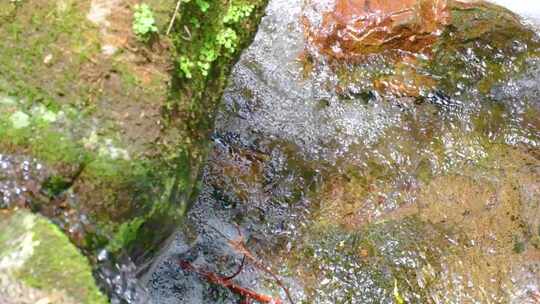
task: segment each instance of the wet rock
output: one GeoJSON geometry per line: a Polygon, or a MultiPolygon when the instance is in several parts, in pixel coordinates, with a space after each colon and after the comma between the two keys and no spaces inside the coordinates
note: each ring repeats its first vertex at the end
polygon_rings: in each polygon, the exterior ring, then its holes
{"type": "Polygon", "coordinates": [[[496,28],[512,27],[519,23],[517,18],[508,11],[483,1],[455,0],[411,0],[403,1],[337,0],[332,10],[323,14],[319,23],[311,22],[309,17],[304,17],[307,38],[309,43],[317,47],[319,51],[333,58],[352,61],[368,54],[380,54],[386,51],[399,51],[413,53],[431,54],[431,49],[449,27],[455,27],[461,29],[457,34],[468,39],[478,38],[496,28]],[[486,13],[498,19],[507,19],[512,22],[503,26],[496,22],[482,18],[486,13]],[[481,18],[472,18],[468,16],[476,16],[481,18]]]}
{"type": "Polygon", "coordinates": [[[31,201],[32,197],[39,196],[42,185],[50,174],[43,164],[34,159],[22,156],[13,156],[0,154],[0,208],[19,207],[26,207],[31,201]]]}
{"type": "Polygon", "coordinates": [[[485,94],[495,85],[512,74],[524,72],[527,59],[537,58],[539,46],[535,33],[520,22],[520,18],[504,8],[482,1],[407,1],[403,2],[367,1],[337,1],[332,10],[321,13],[323,9],[307,6],[304,21],[308,58],[315,61],[316,66],[321,53],[326,60],[334,61],[334,70],[340,79],[337,91],[346,95],[362,86],[364,91],[371,89],[388,98],[409,98],[423,100],[437,88],[447,95],[461,94],[465,91],[476,90],[485,94]]]}
{"type": "Polygon", "coordinates": [[[494,86],[512,78],[518,78],[520,74],[527,73],[528,69],[534,69],[533,61],[539,57],[539,43],[538,36],[533,30],[522,23],[520,18],[504,8],[484,2],[480,2],[472,7],[466,8],[459,6],[452,6],[451,24],[443,33],[441,37],[433,49],[433,54],[424,64],[427,72],[440,77],[437,85],[448,95],[459,96],[475,91],[487,95],[494,86]]]}
{"type": "Polygon", "coordinates": [[[441,269],[440,261],[444,253],[453,245],[445,237],[449,232],[439,227],[410,216],[400,221],[381,222],[352,232],[347,232],[335,227],[312,227],[312,238],[306,239],[300,256],[291,259],[297,262],[301,261],[298,272],[306,284],[308,292],[307,302],[316,303],[394,303],[394,288],[398,288],[400,294],[410,303],[430,303],[429,291],[437,272],[441,269]]]}
{"type": "MultiPolygon", "coordinates": [[[[432,57],[417,55],[395,59],[389,53],[364,55],[368,60],[334,58],[332,54],[318,57],[320,48],[304,52],[305,33],[300,20],[306,9],[301,0],[272,0],[254,43],[245,51],[235,69],[218,117],[213,146],[202,183],[202,192],[188,216],[188,226],[179,229],[178,236],[160,256],[159,261],[145,279],[154,301],[214,303],[219,292],[200,278],[178,268],[176,262],[180,257],[219,274],[235,272],[241,257],[227,245],[227,238],[236,238],[240,229],[246,238],[248,248],[280,275],[291,290],[296,303],[397,303],[394,290],[409,303],[461,303],[469,301],[505,303],[513,299],[507,292],[510,288],[519,293],[536,290],[535,284],[523,283],[535,273],[527,269],[520,282],[512,284],[511,272],[525,265],[524,260],[537,254],[523,224],[535,220],[524,217],[522,194],[533,190],[535,176],[524,173],[539,162],[532,155],[538,142],[533,135],[538,131],[530,122],[536,112],[529,109],[536,93],[525,99],[506,97],[513,94],[498,94],[496,103],[490,95],[475,94],[476,80],[452,88],[441,86],[441,79],[447,79],[443,67],[435,73],[432,57]],[[415,106],[390,104],[397,96],[415,106]],[[530,123],[523,128],[525,111],[530,123]],[[515,167],[526,168],[522,174],[515,167]]],[[[463,27],[474,27],[476,21],[490,24],[484,33],[502,33],[510,29],[524,31],[514,38],[501,34],[499,42],[509,60],[501,65],[516,68],[512,53],[528,55],[519,43],[512,47],[512,38],[534,48],[534,33],[521,25],[514,15],[501,8],[486,4],[486,8],[455,10],[465,16],[463,27]],[[500,16],[507,21],[508,28],[487,21],[500,16]]],[[[477,53],[491,42],[479,34],[472,40],[463,39],[452,25],[447,25],[424,55],[445,53],[471,65],[458,70],[467,77],[491,77],[472,56],[466,57],[468,48],[477,53]],[[445,41],[454,41],[458,47],[437,49],[445,41]]],[[[269,290],[268,294],[283,293],[278,285],[255,268],[250,274],[242,273],[234,281],[255,290],[269,290]]],[[[533,75],[524,90],[538,84],[533,75]]],[[[225,303],[237,301],[231,294],[222,298],[225,303]]]]}
{"type": "Polygon", "coordinates": [[[537,160],[525,150],[494,146],[486,152],[489,157],[481,159],[479,165],[461,164],[458,172],[452,170],[445,174],[432,176],[404,188],[396,178],[383,173],[381,178],[374,172],[364,172],[356,176],[336,178],[327,181],[328,193],[321,193],[321,210],[316,213],[315,221],[305,234],[307,238],[299,247],[301,262],[312,261],[312,267],[298,272],[307,276],[302,278],[315,303],[349,303],[348,298],[361,298],[372,292],[381,292],[376,296],[391,298],[392,280],[398,280],[401,295],[413,303],[444,303],[449,301],[459,303],[471,298],[477,301],[506,303],[516,301],[518,297],[533,299],[538,288],[536,281],[514,280],[516,268],[521,270],[519,276],[529,277],[538,271],[530,265],[538,262],[538,200],[532,198],[538,196],[538,179],[537,160]],[[358,249],[359,244],[378,242],[390,247],[399,244],[406,246],[420,246],[410,251],[429,260],[416,260],[417,271],[409,272],[391,265],[392,258],[372,269],[366,266],[380,263],[379,254],[368,245],[358,249]],[[400,226],[401,230],[379,238],[370,232],[387,227],[400,226]],[[407,239],[407,229],[427,229],[437,228],[428,232],[410,232],[414,236],[424,235],[416,240],[407,239]],[[381,279],[380,283],[359,287],[351,283],[363,284],[381,279]],[[319,275],[325,276],[323,285],[319,285],[319,275]],[[397,274],[404,275],[404,279],[393,277],[397,274]],[[366,293],[354,293],[360,289],[366,293]]]}
{"type": "Polygon", "coordinates": [[[307,36],[309,41],[325,54],[336,59],[353,60],[367,54],[381,53],[387,50],[398,50],[419,53],[429,50],[445,26],[449,24],[450,14],[447,1],[418,0],[396,1],[379,0],[375,1],[365,0],[337,0],[333,11],[324,14],[320,27],[312,26],[307,19],[307,36]]]}

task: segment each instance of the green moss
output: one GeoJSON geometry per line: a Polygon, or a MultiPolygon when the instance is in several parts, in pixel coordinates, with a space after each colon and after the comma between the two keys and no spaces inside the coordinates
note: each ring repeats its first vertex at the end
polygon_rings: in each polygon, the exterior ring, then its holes
{"type": "MultiPolygon", "coordinates": [[[[70,243],[68,238],[54,225],[45,219],[31,215],[25,215],[24,217],[18,216],[13,218],[13,220],[32,219],[31,232],[33,235],[34,247],[31,255],[26,261],[21,268],[16,271],[16,277],[32,287],[52,292],[54,290],[64,292],[70,297],[76,300],[80,303],[91,304],[108,303],[107,299],[99,290],[96,285],[92,274],[92,270],[86,258],[70,243]]],[[[21,225],[17,222],[13,222],[14,225],[21,225]]]]}
{"type": "Polygon", "coordinates": [[[51,164],[63,163],[76,164],[85,161],[84,150],[65,134],[59,132],[49,127],[49,124],[45,122],[39,122],[33,121],[29,127],[17,129],[12,124],[8,115],[4,115],[0,114],[0,146],[2,146],[8,151],[15,149],[27,152],[51,164]]]}
{"type": "Polygon", "coordinates": [[[516,254],[520,254],[526,251],[527,247],[526,242],[522,241],[518,236],[515,236],[514,239],[513,250],[516,254]]]}
{"type": "Polygon", "coordinates": [[[477,116],[473,118],[475,129],[480,135],[487,137],[491,136],[493,141],[499,139],[494,136],[500,137],[504,134],[503,132],[507,126],[508,116],[508,111],[503,103],[496,103],[494,104],[486,105],[484,109],[477,116]]]}
{"type": "Polygon", "coordinates": [[[74,100],[86,90],[82,82],[72,81],[78,78],[83,64],[89,62],[88,58],[93,54],[99,52],[97,32],[93,35],[89,35],[91,27],[87,22],[82,4],[72,1],[65,1],[66,6],[60,6],[55,2],[36,0],[34,1],[22,1],[15,17],[9,22],[0,25],[0,34],[3,38],[0,44],[2,51],[0,55],[0,78],[5,80],[9,90],[18,92],[30,90],[53,90],[48,94],[64,94],[74,100]],[[68,51],[71,61],[62,61],[62,70],[53,70],[43,62],[46,55],[52,55],[53,61],[66,57],[68,51]]]}
{"type": "Polygon", "coordinates": [[[46,194],[50,197],[55,197],[59,195],[65,191],[71,186],[72,182],[68,180],[61,176],[55,175],[46,179],[42,186],[45,193],[46,194]]]}
{"type": "Polygon", "coordinates": [[[112,240],[108,243],[107,249],[111,252],[115,253],[124,248],[126,248],[136,239],[138,231],[141,226],[145,220],[142,218],[136,218],[128,222],[121,224],[117,232],[112,240]]]}
{"type": "Polygon", "coordinates": [[[178,73],[173,86],[172,101],[169,105],[169,122],[180,129],[181,142],[188,148],[195,163],[199,163],[204,158],[207,147],[207,137],[213,126],[214,112],[221,99],[221,95],[227,83],[227,77],[241,50],[249,44],[254,34],[266,4],[266,0],[256,1],[234,1],[227,3],[220,1],[208,1],[210,7],[203,13],[195,1],[183,4],[181,15],[176,25],[176,30],[173,39],[176,49],[176,56],[179,60],[177,68],[178,73]],[[233,19],[232,7],[248,7],[252,8],[238,10],[233,19]],[[182,120],[183,126],[179,125],[178,117],[190,117],[189,121],[182,120]],[[189,29],[189,35],[184,29],[189,29]],[[193,20],[197,20],[195,26],[193,20]]]}
{"type": "Polygon", "coordinates": [[[111,246],[110,249],[113,253],[123,249],[131,253],[132,257],[136,259],[144,259],[153,255],[160,249],[160,244],[169,237],[171,231],[178,228],[180,226],[189,206],[188,204],[182,203],[187,199],[174,196],[177,193],[191,193],[189,186],[185,184],[189,179],[180,175],[173,177],[163,177],[159,180],[164,181],[160,188],[162,192],[147,198],[147,205],[150,209],[145,212],[138,218],[127,226],[119,228],[116,234],[117,244],[121,244],[121,246],[111,246]]]}
{"type": "MultiPolygon", "coordinates": [[[[18,129],[14,128],[8,114],[0,115],[0,145],[6,152],[30,154],[43,161],[50,167],[61,171],[65,168],[81,168],[82,172],[79,177],[78,186],[89,187],[83,190],[88,194],[81,194],[81,199],[86,201],[84,207],[90,218],[99,223],[108,223],[113,231],[127,219],[126,226],[119,227],[134,227],[130,221],[132,217],[150,213],[154,208],[154,196],[158,196],[163,186],[162,182],[171,170],[158,170],[159,165],[151,161],[143,159],[134,160],[114,159],[105,155],[101,155],[99,150],[90,150],[84,147],[85,141],[77,141],[64,132],[58,131],[52,124],[31,118],[31,126],[18,129]],[[93,205],[96,201],[100,205],[93,205]]],[[[57,174],[47,179],[43,186],[48,195],[55,196],[72,186],[72,176],[65,176],[57,174]]],[[[116,237],[111,246],[116,248],[120,243],[116,237]]]]}
{"type": "MultiPolygon", "coordinates": [[[[213,120],[231,69],[242,49],[251,42],[267,0],[247,1],[206,1],[202,11],[200,0],[184,3],[171,34],[175,50],[171,59],[185,58],[194,63],[193,79],[187,79],[177,74],[169,93],[164,80],[169,80],[168,75],[160,73],[160,62],[171,49],[154,47],[169,45],[165,34],[175,2],[160,0],[145,1],[152,9],[160,36],[152,48],[140,46],[134,55],[157,61],[150,64],[159,73],[141,73],[141,62],[131,62],[123,49],[109,58],[101,54],[102,31],[87,20],[88,3],[71,0],[56,2],[41,0],[24,1],[16,8],[10,4],[10,21],[0,23],[0,50],[0,95],[15,96],[16,104],[0,104],[0,147],[6,153],[30,155],[42,161],[55,173],[43,186],[51,197],[71,187],[81,202],[80,208],[100,230],[87,237],[85,252],[91,252],[113,235],[109,248],[132,247],[139,252],[151,252],[177,225],[198,188],[198,178],[209,147],[209,135],[213,127],[213,120]],[[137,134],[124,134],[142,120],[149,122],[147,117],[136,118],[139,108],[148,109],[156,123],[140,142],[132,143],[137,134]],[[29,126],[16,128],[8,118],[18,111],[29,116],[29,126]],[[38,105],[47,108],[42,118],[35,117],[31,110],[38,105]],[[167,97],[171,93],[162,119],[156,111],[167,97]],[[57,122],[47,121],[53,114],[64,113],[57,122]],[[116,121],[121,114],[129,115],[129,119],[116,121]],[[134,100],[144,100],[144,106],[132,104],[134,100]],[[110,143],[121,152],[108,149],[110,143]],[[157,135],[161,142],[153,143],[157,135]]],[[[5,17],[2,10],[0,20],[5,17]]]]}
{"type": "Polygon", "coordinates": [[[159,247],[159,243],[169,236],[170,232],[178,226],[183,214],[187,211],[199,188],[198,180],[210,146],[209,137],[213,128],[215,114],[217,110],[231,70],[243,48],[247,47],[253,38],[268,0],[242,1],[231,1],[227,3],[222,1],[212,0],[201,6],[201,1],[190,1],[183,3],[172,34],[172,40],[174,44],[176,66],[169,101],[164,109],[165,114],[163,136],[169,139],[158,147],[163,156],[161,165],[168,169],[169,175],[162,175],[160,193],[155,196],[160,198],[151,200],[147,204],[153,207],[150,213],[144,216],[145,220],[137,231],[137,245],[131,248],[132,255],[136,258],[150,256],[159,247]],[[231,7],[248,7],[252,8],[231,11],[231,7]]]}

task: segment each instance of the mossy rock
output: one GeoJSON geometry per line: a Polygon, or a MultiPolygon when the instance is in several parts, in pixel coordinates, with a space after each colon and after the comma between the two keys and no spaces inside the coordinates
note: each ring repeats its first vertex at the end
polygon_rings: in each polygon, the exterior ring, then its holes
{"type": "MultiPolygon", "coordinates": [[[[539,191],[536,185],[538,180],[537,157],[527,149],[497,145],[487,145],[484,156],[443,173],[430,172],[420,184],[414,203],[403,203],[391,210],[382,208],[379,214],[373,213],[365,202],[369,191],[363,184],[371,178],[381,179],[378,172],[329,181],[329,193],[321,197],[320,209],[313,213],[313,221],[304,229],[304,239],[293,246],[291,262],[287,271],[304,284],[307,292],[307,302],[353,303],[350,299],[360,299],[364,303],[389,303],[394,301],[394,290],[397,285],[400,296],[408,303],[420,303],[463,302],[471,299],[483,303],[491,302],[506,303],[515,298],[510,290],[525,288],[523,284],[512,281],[513,272],[537,256],[540,216],[537,197],[539,191]]],[[[384,189],[383,194],[393,190],[384,189]]],[[[393,184],[390,180],[383,184],[393,184]]],[[[285,255],[291,256],[287,250],[285,255]]]]}
{"type": "Polygon", "coordinates": [[[0,215],[0,269],[13,280],[30,288],[39,290],[50,296],[51,299],[56,298],[60,295],[62,299],[70,299],[68,303],[84,303],[91,304],[108,303],[107,299],[99,290],[92,275],[92,269],[88,261],[60,230],[57,226],[40,216],[31,214],[26,211],[19,210],[0,215]]]}
{"type": "MultiPolygon", "coordinates": [[[[0,14],[0,33],[4,38],[0,44],[4,51],[0,56],[0,99],[11,102],[0,102],[0,148],[5,154],[30,156],[39,160],[53,174],[41,188],[48,198],[32,201],[33,210],[53,218],[71,233],[70,225],[79,225],[52,211],[52,201],[65,201],[67,192],[74,193],[78,198],[77,208],[70,206],[70,213],[84,214],[90,221],[92,227],[84,228],[82,240],[75,231],[71,236],[73,241],[90,254],[105,246],[110,236],[119,231],[122,224],[140,216],[148,215],[156,206],[156,198],[169,189],[164,185],[176,176],[175,167],[169,165],[175,154],[160,153],[156,140],[161,128],[161,108],[169,96],[168,75],[162,61],[173,60],[170,51],[140,44],[131,36],[130,5],[114,6],[114,20],[108,20],[125,45],[113,55],[104,54],[103,47],[109,42],[111,30],[92,23],[89,17],[95,3],[68,0],[56,1],[30,0],[4,4],[11,10],[9,15],[0,14]],[[148,57],[151,62],[141,61],[148,57]]],[[[167,1],[148,1],[155,9],[157,22],[160,28],[166,27],[175,4],[167,1]]]]}
{"type": "Polygon", "coordinates": [[[138,41],[132,31],[133,6],[140,1],[127,1],[123,6],[97,5],[93,2],[28,0],[1,4],[0,22],[1,48],[6,51],[0,54],[0,148],[5,154],[34,156],[54,173],[41,188],[48,198],[32,202],[33,209],[61,223],[68,233],[73,223],[54,212],[52,203],[65,201],[68,195],[75,194],[77,204],[66,204],[71,212],[84,214],[91,223],[81,231],[70,235],[74,242],[92,256],[100,249],[106,247],[120,254],[127,251],[138,263],[147,259],[179,224],[191,200],[197,193],[199,175],[208,150],[214,117],[230,72],[244,47],[248,45],[253,37],[267,1],[192,1],[183,3],[170,35],[165,35],[177,2],[158,0],[145,1],[153,11],[159,34],[146,42],[138,41]],[[197,62],[210,41],[215,41],[224,32],[235,38],[222,45],[206,76],[197,71],[190,80],[181,76],[178,70],[170,71],[170,67],[184,55],[197,62]],[[231,10],[240,6],[250,10],[231,10]],[[186,29],[191,37],[186,41],[186,29]],[[116,51],[110,54],[111,44],[116,51]]]}
{"type": "Polygon", "coordinates": [[[302,271],[298,272],[308,276],[303,278],[309,287],[308,292],[308,302],[352,303],[352,299],[360,300],[364,303],[392,303],[395,298],[394,289],[397,283],[401,295],[407,299],[428,299],[427,291],[433,280],[432,274],[440,265],[441,254],[448,249],[450,244],[445,238],[445,229],[430,224],[415,217],[411,217],[398,221],[390,221],[371,225],[357,231],[349,232],[336,226],[313,227],[309,237],[303,244],[303,248],[297,260],[302,271]]]}

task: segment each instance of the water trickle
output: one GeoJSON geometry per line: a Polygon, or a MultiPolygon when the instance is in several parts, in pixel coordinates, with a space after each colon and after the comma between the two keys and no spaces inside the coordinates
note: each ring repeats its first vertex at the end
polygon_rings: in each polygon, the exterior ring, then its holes
{"type": "Polygon", "coordinates": [[[41,189],[40,186],[45,180],[48,175],[47,171],[41,163],[34,159],[18,156],[4,155],[0,153],[0,208],[8,208],[17,206],[22,207],[26,206],[29,200],[28,196],[37,195],[41,189]]]}

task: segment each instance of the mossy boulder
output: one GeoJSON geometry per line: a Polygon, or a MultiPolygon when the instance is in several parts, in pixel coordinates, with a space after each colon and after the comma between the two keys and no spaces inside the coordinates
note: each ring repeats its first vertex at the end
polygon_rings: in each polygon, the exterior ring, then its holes
{"type": "Polygon", "coordinates": [[[12,296],[7,303],[36,303],[40,301],[47,303],[84,303],[91,304],[108,303],[107,299],[99,290],[92,275],[92,269],[87,258],[75,247],[57,226],[41,216],[32,214],[27,211],[20,210],[0,214],[0,267],[2,275],[0,286],[0,290],[6,289],[7,294],[12,296]]]}
{"type": "Polygon", "coordinates": [[[235,1],[226,4],[219,1],[182,1],[171,32],[166,35],[176,4],[170,1],[156,0],[146,1],[153,14],[158,32],[146,41],[139,40],[132,30],[133,10],[138,1],[60,1],[28,0],[3,2],[0,17],[0,32],[2,36],[0,61],[0,148],[3,154],[28,156],[39,160],[47,169],[49,176],[31,189],[25,199],[8,207],[30,206],[35,211],[54,219],[86,253],[95,256],[97,249],[107,248],[117,254],[126,252],[138,262],[146,261],[178,225],[198,189],[197,183],[210,141],[214,114],[219,105],[230,70],[244,47],[248,45],[256,30],[267,1],[235,1]],[[191,77],[186,77],[179,64],[184,57],[197,64],[191,77]]]}
{"type": "MultiPolygon", "coordinates": [[[[154,199],[167,191],[168,180],[175,178],[175,166],[166,172],[158,169],[155,175],[152,170],[166,167],[173,156],[160,154],[157,140],[161,127],[161,107],[166,101],[169,94],[167,63],[173,55],[164,47],[144,45],[136,40],[131,32],[131,1],[125,6],[113,1],[96,2],[58,1],[38,1],[12,1],[7,5],[11,7],[10,14],[0,16],[0,32],[4,38],[0,44],[4,51],[0,56],[0,99],[10,101],[0,103],[0,148],[3,154],[28,156],[36,159],[46,168],[49,175],[43,183],[32,188],[32,193],[22,205],[30,205],[33,210],[55,219],[69,233],[73,241],[88,253],[105,246],[123,223],[150,213],[160,201],[154,199]],[[94,21],[97,13],[103,23],[94,21]],[[117,50],[112,54],[108,51],[112,46],[117,50]],[[69,209],[66,213],[57,212],[60,209],[69,209]],[[82,217],[90,220],[81,224],[82,217]]],[[[165,27],[174,4],[164,5],[163,1],[151,1],[159,26],[165,27]]]]}
{"type": "Polygon", "coordinates": [[[457,5],[451,6],[451,20],[450,24],[434,47],[432,56],[427,63],[427,72],[442,78],[438,81],[438,88],[451,96],[464,88],[471,90],[477,90],[483,94],[488,94],[495,85],[502,81],[515,77],[526,70],[529,62],[540,56],[540,41],[536,33],[522,23],[520,18],[506,9],[489,3],[481,2],[469,7],[465,7],[457,5]]]}

